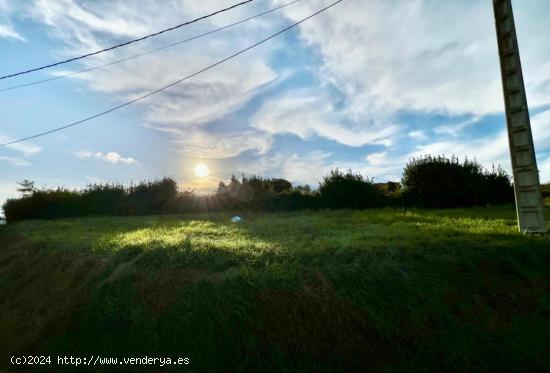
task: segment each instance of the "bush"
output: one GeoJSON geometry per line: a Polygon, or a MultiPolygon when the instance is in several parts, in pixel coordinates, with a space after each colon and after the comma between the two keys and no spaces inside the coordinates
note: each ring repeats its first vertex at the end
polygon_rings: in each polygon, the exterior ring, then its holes
{"type": "Polygon", "coordinates": [[[281,200],[287,198],[277,196],[290,193],[293,189],[291,183],[284,179],[274,179],[264,178],[254,175],[248,177],[243,175],[240,181],[233,174],[228,185],[222,182],[219,183],[218,189],[214,197],[207,198],[211,206],[229,210],[271,210],[273,206],[279,204],[274,200],[281,200]]]}
{"type": "Polygon", "coordinates": [[[30,194],[25,194],[21,199],[8,199],[3,206],[5,217],[8,222],[25,219],[46,219],[61,216],[66,216],[68,217],[81,215],[83,210],[82,203],[77,192],[59,188],[58,189],[46,191],[39,190],[35,190],[30,194]]]}
{"type": "Polygon", "coordinates": [[[380,189],[374,186],[372,181],[358,173],[354,173],[350,170],[344,173],[336,169],[331,171],[329,175],[325,176],[320,184],[319,190],[322,206],[329,208],[343,208],[360,209],[378,207],[384,204],[384,196],[380,189]]]}
{"type": "Polygon", "coordinates": [[[321,207],[320,198],[318,193],[310,193],[299,190],[288,190],[290,191],[285,191],[279,194],[275,194],[271,195],[267,206],[267,210],[272,211],[291,211],[307,209],[317,209],[321,207]]]}
{"type": "Polygon", "coordinates": [[[134,215],[159,214],[175,212],[176,208],[175,204],[178,191],[177,183],[174,179],[166,177],[160,180],[146,182],[142,182],[136,185],[132,185],[128,188],[127,195],[127,202],[124,207],[125,213],[134,215]]]}
{"type": "Polygon", "coordinates": [[[123,185],[117,184],[106,184],[104,185],[94,184],[91,185],[80,193],[79,197],[84,206],[83,214],[88,215],[118,215],[123,213],[123,209],[126,202],[126,190],[123,185]]]}
{"type": "MultiPolygon", "coordinates": [[[[486,172],[479,163],[466,160],[463,164],[456,158],[426,156],[411,160],[405,167],[402,184],[393,182],[373,184],[371,180],[349,170],[344,173],[336,169],[322,179],[318,191],[312,191],[308,185],[295,187],[286,179],[270,179],[253,175],[239,179],[233,175],[228,184],[220,182],[216,193],[206,196],[201,196],[189,191],[179,192],[176,181],[171,178],[144,182],[126,187],[119,184],[91,185],[81,191],[64,189],[38,190],[30,180],[21,183],[22,198],[7,200],[3,206],[5,217],[8,222],[25,219],[43,219],[92,215],[133,215],[252,210],[257,211],[287,211],[326,208],[338,209],[342,208],[361,209],[385,206],[397,207],[413,205],[430,208],[453,207],[508,203],[513,201],[513,189],[508,176],[500,167],[486,172]]],[[[542,193],[549,193],[547,185],[542,193]]]]}
{"type": "Polygon", "coordinates": [[[284,179],[276,178],[277,179],[273,179],[269,180],[270,186],[271,186],[271,190],[275,193],[281,193],[289,191],[293,190],[292,189],[292,184],[288,181],[284,179]]]}
{"type": "Polygon", "coordinates": [[[402,180],[403,188],[403,198],[410,204],[431,208],[466,207],[489,204],[500,204],[513,202],[514,196],[509,176],[500,168],[494,168],[490,171],[486,171],[478,162],[466,160],[462,163],[455,157],[447,158],[443,156],[428,156],[412,159],[405,167],[402,180]]]}
{"type": "Polygon", "coordinates": [[[165,178],[157,181],[139,183],[128,188],[117,184],[91,185],[81,191],[71,190],[61,188],[50,190],[39,190],[35,189],[29,193],[25,193],[20,199],[9,199],[2,205],[7,222],[25,219],[44,219],[93,215],[123,215],[172,213],[176,211],[177,184],[172,178],[165,178]]]}

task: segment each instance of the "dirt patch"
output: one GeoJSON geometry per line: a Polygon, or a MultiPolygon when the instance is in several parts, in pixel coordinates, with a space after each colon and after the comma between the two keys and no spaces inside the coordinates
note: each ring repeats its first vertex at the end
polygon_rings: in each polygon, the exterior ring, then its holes
{"type": "Polygon", "coordinates": [[[260,327],[258,331],[259,338],[263,343],[263,349],[273,352],[273,347],[283,352],[289,359],[313,359],[323,363],[332,365],[334,369],[349,371],[379,371],[390,362],[393,354],[392,347],[372,326],[367,315],[350,304],[337,297],[330,282],[318,271],[313,278],[298,291],[293,293],[280,290],[269,291],[258,295],[260,327]]]}

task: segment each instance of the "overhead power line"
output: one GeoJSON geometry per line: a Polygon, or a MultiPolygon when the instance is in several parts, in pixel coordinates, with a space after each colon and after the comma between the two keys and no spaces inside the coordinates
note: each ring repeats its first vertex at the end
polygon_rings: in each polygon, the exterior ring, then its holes
{"type": "Polygon", "coordinates": [[[55,76],[50,78],[35,81],[12,86],[4,88],[0,88],[0,92],[3,92],[25,87],[62,79],[89,72],[131,60],[150,54],[173,47],[207,36],[232,27],[273,12],[302,1],[303,0],[295,0],[290,2],[257,14],[255,15],[227,25],[215,29],[189,38],[168,44],[134,55],[107,63],[101,64],[77,71],[55,76]]]}
{"type": "Polygon", "coordinates": [[[112,50],[138,42],[182,27],[199,21],[230,10],[251,2],[255,0],[247,0],[228,7],[198,18],[160,31],[140,38],[135,39],[119,44],[93,52],[47,65],[23,71],[2,76],[0,76],[0,80],[1,80],[29,73],[64,64],[92,56],[108,51],[112,50]]]}
{"type": "Polygon", "coordinates": [[[64,129],[78,125],[107,114],[142,100],[148,97],[158,93],[211,69],[248,51],[274,38],[314,17],[340,3],[345,0],[339,0],[325,7],[270,36],[255,43],[246,48],[239,51],[191,74],[186,76],[171,83],[155,90],[107,110],[72,123],[47,131],[16,140],[0,144],[1,147],[25,141],[63,130],[64,129]]]}

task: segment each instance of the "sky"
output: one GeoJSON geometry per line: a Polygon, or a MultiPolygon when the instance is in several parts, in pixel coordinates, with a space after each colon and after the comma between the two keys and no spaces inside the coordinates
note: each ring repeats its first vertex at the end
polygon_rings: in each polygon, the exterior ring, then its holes
{"type": "MultiPolygon", "coordinates": [[[[142,101],[86,123],[47,136],[0,148],[0,202],[17,195],[17,181],[32,179],[38,187],[80,188],[92,183],[113,182],[127,183],[167,176],[175,177],[182,189],[204,192],[215,190],[219,181],[241,173],[285,178],[295,184],[317,184],[332,168],[353,169],[378,182],[399,180],[408,159],[425,154],[469,157],[489,168],[497,164],[511,172],[491,0],[345,0],[338,5],[274,39],[212,69],[142,101]],[[201,162],[211,170],[208,177],[197,177],[192,170],[201,162]]],[[[55,128],[111,108],[195,72],[246,47],[331,4],[330,0],[303,0],[286,8],[197,40],[94,71],[13,90],[0,91],[0,143],[55,128]]],[[[235,0],[194,1],[190,0],[21,0],[0,0],[0,75],[40,66],[100,49],[167,28],[239,2],[235,0]]],[[[514,0],[513,4],[541,181],[550,182],[550,0],[514,0]]],[[[157,37],[59,67],[0,81],[0,89],[53,77],[124,58],[209,31],[285,3],[291,0],[256,0],[247,5],[157,37]]]]}

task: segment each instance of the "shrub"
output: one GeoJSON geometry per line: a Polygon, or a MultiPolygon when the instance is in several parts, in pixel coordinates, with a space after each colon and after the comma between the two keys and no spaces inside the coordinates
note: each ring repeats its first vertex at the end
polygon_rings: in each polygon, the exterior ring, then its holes
{"type": "Polygon", "coordinates": [[[406,201],[414,205],[432,208],[465,207],[487,204],[501,204],[513,201],[513,189],[511,185],[509,176],[500,168],[494,168],[490,171],[484,170],[482,166],[475,161],[466,160],[462,163],[455,157],[447,158],[443,156],[435,156],[428,155],[420,158],[415,158],[408,162],[404,170],[402,181],[403,187],[403,196],[406,201]]]}
{"type": "Polygon", "coordinates": [[[271,188],[273,192],[277,193],[281,193],[292,190],[292,185],[289,181],[280,178],[270,179],[271,188]]]}
{"type": "Polygon", "coordinates": [[[342,208],[361,209],[381,206],[384,201],[384,195],[378,188],[373,185],[372,181],[358,173],[354,173],[350,170],[344,173],[336,169],[331,171],[329,175],[325,176],[320,184],[319,190],[322,206],[329,208],[342,208]]]}
{"type": "MultiPolygon", "coordinates": [[[[405,168],[401,184],[393,182],[373,184],[371,180],[351,171],[342,172],[336,169],[322,179],[318,191],[312,191],[308,185],[295,187],[286,179],[271,179],[253,175],[239,179],[233,175],[228,184],[220,182],[216,193],[204,197],[189,191],[179,192],[175,179],[169,178],[139,183],[126,188],[120,184],[90,185],[81,191],[62,189],[38,190],[30,180],[21,183],[22,198],[8,200],[2,205],[7,222],[25,219],[43,219],[92,215],[133,215],[245,210],[266,211],[285,211],[326,208],[343,208],[360,209],[384,206],[395,207],[413,205],[432,208],[508,203],[513,201],[513,189],[508,175],[500,168],[485,171],[479,163],[466,160],[462,164],[455,158],[426,156],[409,161],[405,168]]],[[[548,184],[543,191],[547,197],[549,190],[548,184]]]]}
{"type": "MultiPolygon", "coordinates": [[[[275,197],[280,194],[288,193],[292,191],[292,184],[288,181],[284,179],[274,179],[264,178],[255,175],[249,176],[243,176],[239,181],[233,174],[228,185],[220,181],[215,198],[208,198],[210,205],[229,210],[262,210],[271,209],[279,203],[273,202],[279,198],[275,197]]],[[[282,197],[279,199],[284,199],[287,197],[282,197]]]]}
{"type": "Polygon", "coordinates": [[[102,185],[98,184],[94,184],[89,186],[81,192],[79,196],[85,206],[83,214],[88,215],[118,215],[123,213],[124,206],[126,202],[126,190],[123,185],[117,184],[108,184],[102,185]]]}
{"type": "Polygon", "coordinates": [[[80,191],[60,188],[56,189],[44,190],[34,189],[30,192],[26,192],[20,199],[9,199],[2,205],[7,222],[25,219],[44,219],[90,215],[123,215],[146,214],[159,214],[175,212],[178,208],[175,204],[177,195],[177,184],[172,178],[164,178],[156,181],[144,182],[125,188],[120,184],[91,185],[80,191]]]}
{"type": "Polygon", "coordinates": [[[6,221],[10,222],[25,219],[47,219],[61,216],[68,217],[83,215],[84,209],[83,202],[78,192],[60,188],[57,189],[45,191],[41,190],[35,190],[30,194],[26,194],[19,199],[8,199],[3,206],[6,221]]]}
{"type": "Polygon", "coordinates": [[[307,209],[317,209],[321,207],[320,198],[318,193],[304,192],[295,188],[294,190],[288,190],[278,194],[271,194],[267,207],[268,211],[291,211],[307,209]]]}
{"type": "Polygon", "coordinates": [[[142,182],[136,185],[132,185],[128,188],[127,197],[127,202],[125,206],[125,213],[141,215],[150,214],[160,214],[174,212],[176,208],[175,204],[178,191],[177,183],[174,179],[166,177],[160,180],[142,182]]]}

